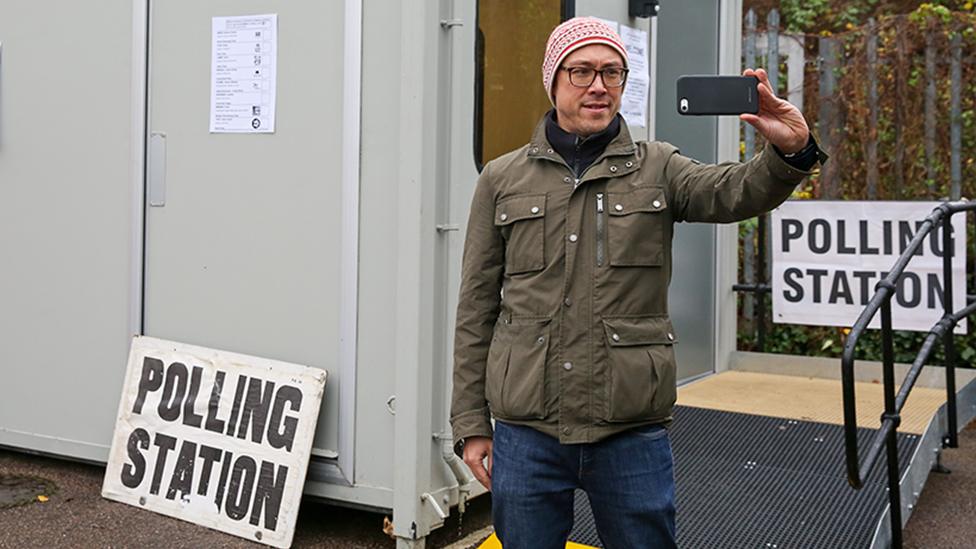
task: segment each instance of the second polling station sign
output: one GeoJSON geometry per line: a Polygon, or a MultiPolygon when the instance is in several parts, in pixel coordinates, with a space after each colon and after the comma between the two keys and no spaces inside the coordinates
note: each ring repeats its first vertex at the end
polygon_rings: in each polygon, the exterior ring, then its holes
{"type": "Polygon", "coordinates": [[[113,441],[102,489],[104,497],[276,547],[290,547],[317,420],[325,386],[325,370],[145,337],[133,338],[113,441]]]}
{"type": "MultiPolygon", "coordinates": [[[[824,201],[788,201],[774,211],[771,219],[773,316],[774,322],[829,326],[851,327],[874,294],[876,284],[885,277],[918,231],[923,221],[939,204],[934,202],[824,201]]],[[[900,279],[892,303],[893,327],[900,330],[927,331],[943,316],[943,258],[942,231],[940,227],[926,238],[900,279]]],[[[965,253],[966,249],[965,215],[955,215],[952,220],[952,310],[959,310],[966,305],[965,253]]],[[[966,322],[964,318],[956,327],[955,333],[966,333],[966,322]]],[[[870,323],[871,328],[880,328],[880,313],[870,323]]]]}

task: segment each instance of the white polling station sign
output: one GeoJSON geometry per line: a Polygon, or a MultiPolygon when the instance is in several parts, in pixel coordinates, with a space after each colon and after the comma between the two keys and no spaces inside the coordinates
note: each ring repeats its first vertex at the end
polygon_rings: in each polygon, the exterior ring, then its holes
{"type": "MultiPolygon", "coordinates": [[[[911,241],[923,221],[940,204],[935,202],[823,201],[788,201],[773,212],[771,225],[773,316],[774,322],[814,325],[851,327],[875,292],[875,285],[884,278],[911,241]]],[[[930,235],[910,262],[899,282],[892,303],[893,328],[900,330],[927,331],[943,316],[943,258],[942,231],[940,227],[930,235]]],[[[966,251],[965,214],[958,214],[952,218],[952,310],[957,311],[966,305],[965,255],[966,251]]],[[[966,319],[956,325],[955,333],[966,334],[966,319]]],[[[870,324],[871,328],[880,328],[880,312],[870,324]]]]}
{"type": "Polygon", "coordinates": [[[276,547],[290,547],[292,539],[318,415],[325,387],[326,371],[304,366],[145,337],[133,338],[117,421],[102,491],[104,497],[276,547]]]}

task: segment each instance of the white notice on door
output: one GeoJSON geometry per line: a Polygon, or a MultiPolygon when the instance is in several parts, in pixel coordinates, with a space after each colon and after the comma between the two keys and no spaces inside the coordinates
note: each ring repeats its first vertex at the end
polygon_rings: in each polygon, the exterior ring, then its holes
{"type": "Polygon", "coordinates": [[[649,44],[647,31],[620,24],[620,34],[628,55],[628,65],[629,71],[627,83],[623,93],[621,104],[621,113],[630,127],[646,127],[648,123],[647,116],[647,110],[650,82],[648,56],[647,51],[649,44]]]}
{"type": "Polygon", "coordinates": [[[275,106],[277,51],[277,14],[247,16],[217,17],[212,18],[212,55],[210,133],[273,133],[275,126],[275,106]]]}

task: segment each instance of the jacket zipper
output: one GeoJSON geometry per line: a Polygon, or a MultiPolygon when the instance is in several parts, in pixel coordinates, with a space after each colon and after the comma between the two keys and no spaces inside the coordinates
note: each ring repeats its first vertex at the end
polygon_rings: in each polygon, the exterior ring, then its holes
{"type": "Polygon", "coordinates": [[[596,208],[597,212],[596,221],[596,259],[598,267],[602,267],[604,259],[604,193],[598,192],[596,195],[596,208]]]}

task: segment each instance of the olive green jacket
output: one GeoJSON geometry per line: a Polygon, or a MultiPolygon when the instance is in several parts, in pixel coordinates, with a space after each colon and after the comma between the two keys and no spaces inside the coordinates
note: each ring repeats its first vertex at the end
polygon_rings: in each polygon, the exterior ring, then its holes
{"type": "Polygon", "coordinates": [[[749,162],[705,165],[681,155],[674,146],[661,142],[633,142],[624,123],[603,154],[578,178],[547,142],[544,119],[537,127],[530,143],[487,164],[479,178],[472,202],[465,241],[455,339],[451,420],[455,444],[467,437],[492,435],[491,417],[532,427],[559,439],[560,443],[588,443],[639,425],[670,421],[676,397],[676,372],[673,346],[677,341],[667,310],[674,222],[737,222],[770,210],[789,197],[795,185],[808,174],[790,166],[769,146],[749,162]]]}

